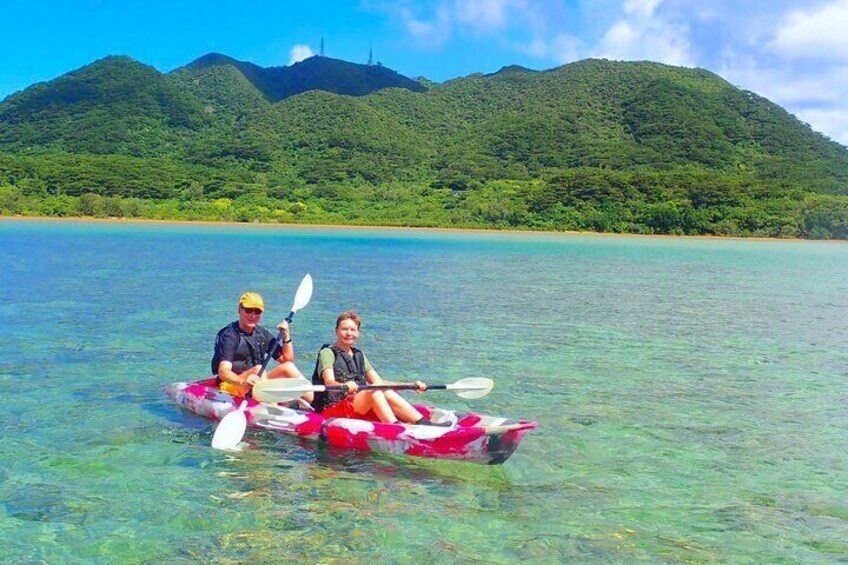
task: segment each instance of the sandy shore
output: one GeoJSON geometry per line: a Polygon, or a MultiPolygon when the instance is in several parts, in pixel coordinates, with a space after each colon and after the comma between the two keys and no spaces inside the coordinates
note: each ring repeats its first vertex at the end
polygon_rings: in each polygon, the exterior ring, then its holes
{"type": "Polygon", "coordinates": [[[315,224],[219,221],[197,220],[163,220],[136,218],[101,218],[81,217],[17,216],[0,215],[0,221],[16,221],[58,223],[103,224],[173,225],[186,226],[207,226],[239,229],[244,227],[271,229],[301,229],[321,231],[336,230],[351,231],[355,230],[404,231],[408,232],[435,233],[503,234],[596,237],[613,237],[667,239],[693,239],[805,243],[809,242],[828,243],[848,243],[848,240],[814,240],[795,238],[749,237],[735,236],[646,234],[616,233],[581,231],[554,231],[523,229],[479,228],[410,227],[402,226],[315,224]]]}

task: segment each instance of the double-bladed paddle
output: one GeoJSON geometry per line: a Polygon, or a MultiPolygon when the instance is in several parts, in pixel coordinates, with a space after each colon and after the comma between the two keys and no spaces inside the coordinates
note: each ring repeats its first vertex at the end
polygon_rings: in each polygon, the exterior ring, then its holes
{"type": "MultiPolygon", "coordinates": [[[[241,441],[246,431],[247,421],[245,414],[250,393],[241,403],[238,409],[230,412],[224,416],[214,432],[211,446],[216,449],[231,450],[236,448],[241,441]]],[[[292,321],[294,314],[310,303],[313,291],[313,282],[310,274],[306,274],[302,280],[296,292],[291,311],[285,319],[288,323],[292,321]]],[[[282,339],[282,331],[273,340],[259,372],[259,376],[264,373],[282,339]]]]}
{"type": "MultiPolygon", "coordinates": [[[[277,379],[261,381],[255,384],[253,388],[253,396],[263,402],[271,403],[286,402],[297,398],[306,392],[321,392],[347,389],[346,385],[334,385],[330,386],[314,385],[305,379],[277,379]]],[[[494,385],[493,380],[486,378],[467,378],[448,384],[427,385],[427,390],[447,390],[454,391],[459,397],[469,399],[476,399],[484,397],[490,393],[494,385]]],[[[371,384],[361,387],[357,390],[417,390],[417,386],[413,383],[399,383],[397,384],[371,384]]]]}

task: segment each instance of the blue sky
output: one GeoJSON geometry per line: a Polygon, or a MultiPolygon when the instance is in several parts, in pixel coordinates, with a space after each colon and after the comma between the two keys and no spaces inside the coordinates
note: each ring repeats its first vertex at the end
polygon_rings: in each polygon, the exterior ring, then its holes
{"type": "Polygon", "coordinates": [[[593,56],[617,60],[651,60],[676,65],[707,68],[734,84],[767,97],[834,140],[848,146],[848,0],[396,0],[305,1],[153,0],[5,0],[0,6],[4,26],[0,44],[0,99],[39,81],[49,80],[108,55],[122,53],[167,73],[208,52],[218,52],[264,66],[282,66],[318,52],[323,36],[326,56],[365,63],[372,48],[374,60],[409,77],[423,76],[438,82],[478,72],[492,72],[513,63],[534,69],[546,69],[593,56]]]}

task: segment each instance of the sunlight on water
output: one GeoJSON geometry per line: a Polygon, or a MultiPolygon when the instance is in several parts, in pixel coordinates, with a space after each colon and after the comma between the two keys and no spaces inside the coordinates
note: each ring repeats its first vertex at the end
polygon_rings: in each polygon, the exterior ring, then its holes
{"type": "Polygon", "coordinates": [[[677,239],[217,226],[92,224],[3,220],[0,225],[4,269],[0,273],[0,380],[8,394],[0,419],[5,439],[0,445],[0,562],[221,563],[260,562],[385,563],[724,562],[844,562],[848,555],[848,247],[843,244],[677,239]],[[428,392],[425,400],[448,408],[533,419],[540,423],[503,467],[331,450],[306,440],[250,432],[248,450],[232,455],[209,448],[214,423],[176,408],[160,394],[163,384],[206,376],[215,331],[235,317],[235,298],[247,288],[264,293],[270,325],[287,315],[297,284],[307,271],[316,279],[314,299],[292,323],[299,365],[308,374],[320,344],[331,341],[336,313],[354,306],[364,317],[362,346],[384,377],[402,380],[420,377],[434,383],[475,376],[493,377],[497,388],[483,400],[464,400],[446,392],[428,392]]]}

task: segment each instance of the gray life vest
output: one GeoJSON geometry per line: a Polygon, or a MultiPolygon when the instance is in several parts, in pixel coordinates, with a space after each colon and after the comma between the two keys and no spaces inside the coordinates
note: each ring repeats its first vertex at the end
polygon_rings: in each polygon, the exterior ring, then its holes
{"type": "MultiPolygon", "coordinates": [[[[339,383],[345,383],[353,380],[360,387],[368,384],[365,375],[365,358],[363,352],[352,347],[353,355],[349,355],[334,345],[326,344],[321,349],[330,348],[333,352],[335,357],[333,365],[335,380],[339,383]]],[[[345,391],[316,392],[313,404],[314,409],[318,412],[344,399],[346,395],[345,391]]],[[[311,382],[316,385],[324,385],[325,383],[318,371],[319,365],[317,359],[311,382]]]]}
{"type": "Polygon", "coordinates": [[[254,366],[262,364],[270,342],[273,340],[273,336],[265,329],[257,326],[249,336],[240,330],[237,321],[222,328],[216,335],[215,350],[211,363],[211,370],[216,376],[221,359],[219,353],[219,345],[225,333],[234,333],[238,339],[238,343],[232,365],[232,371],[238,374],[254,366]]]}

